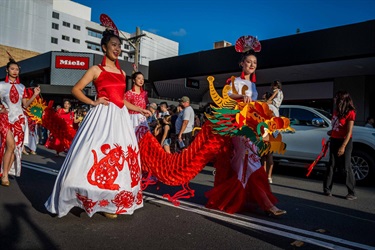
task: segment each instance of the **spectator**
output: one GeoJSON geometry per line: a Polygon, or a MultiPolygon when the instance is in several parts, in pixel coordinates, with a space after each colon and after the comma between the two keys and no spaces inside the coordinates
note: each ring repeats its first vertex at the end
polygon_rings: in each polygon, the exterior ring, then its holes
{"type": "Polygon", "coordinates": [[[368,117],[365,125],[363,126],[370,128],[374,128],[374,118],[370,117],[368,117]]]}
{"type": "Polygon", "coordinates": [[[271,84],[271,86],[272,92],[270,97],[268,97],[266,96],[267,103],[269,104],[270,108],[273,112],[275,116],[279,117],[279,107],[280,107],[284,97],[283,94],[282,89],[282,85],[280,81],[276,80],[271,84]]]}
{"type": "Polygon", "coordinates": [[[193,109],[190,105],[190,98],[186,96],[183,96],[179,101],[183,109],[178,116],[175,126],[176,130],[176,134],[178,135],[177,139],[179,143],[184,143],[180,145],[180,149],[185,148],[183,147],[188,147],[192,141],[192,131],[194,127],[195,114],[193,109]]]}
{"type": "Polygon", "coordinates": [[[351,155],[353,147],[352,136],[352,132],[356,115],[356,111],[352,100],[348,92],[344,91],[340,91],[335,94],[334,101],[335,107],[332,118],[332,132],[330,138],[330,159],[326,171],[323,184],[323,190],[325,195],[332,196],[333,179],[334,169],[341,167],[345,169],[346,177],[346,185],[348,193],[346,196],[347,201],[357,199],[354,189],[355,187],[355,180],[352,167],[351,166],[351,155]]]}
{"type": "Polygon", "coordinates": [[[147,122],[149,126],[151,133],[154,130],[157,124],[157,108],[158,108],[156,103],[150,103],[147,108],[151,113],[151,116],[147,117],[147,122]]]}
{"type": "Polygon", "coordinates": [[[162,142],[161,141],[163,134],[163,118],[158,118],[156,121],[156,125],[152,133],[155,136],[158,141],[158,142],[162,142]]]}
{"type": "Polygon", "coordinates": [[[171,126],[170,128],[171,132],[170,134],[171,138],[171,142],[170,149],[171,147],[171,152],[178,152],[177,147],[176,140],[177,142],[176,128],[175,124],[179,114],[182,110],[182,106],[180,105],[176,106],[178,107],[172,106],[174,107],[173,110],[171,105],[170,107],[172,111],[169,112],[174,114],[171,115],[171,126]]]}
{"type": "Polygon", "coordinates": [[[159,104],[160,112],[158,116],[158,118],[162,118],[167,115],[171,115],[170,114],[168,110],[168,106],[167,102],[162,102],[159,104]]]}
{"type": "MultiPolygon", "coordinates": [[[[270,96],[266,96],[267,103],[268,103],[270,108],[273,112],[276,117],[279,117],[279,107],[281,106],[283,99],[283,95],[281,82],[277,80],[275,80],[271,85],[272,92],[270,96]]],[[[268,180],[270,184],[271,183],[273,182],[272,177],[272,173],[274,164],[273,157],[273,153],[268,153],[262,157],[261,161],[268,176],[268,180]]]]}
{"type": "Polygon", "coordinates": [[[169,115],[167,115],[162,118],[163,124],[163,134],[161,140],[161,144],[164,149],[167,153],[171,153],[170,147],[171,143],[171,136],[170,138],[171,130],[171,116],[169,115]]]}

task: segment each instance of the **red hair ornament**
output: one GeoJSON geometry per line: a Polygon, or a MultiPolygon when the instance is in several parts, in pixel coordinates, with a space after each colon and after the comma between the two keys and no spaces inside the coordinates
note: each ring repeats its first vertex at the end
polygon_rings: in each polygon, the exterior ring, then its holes
{"type": "Polygon", "coordinates": [[[252,50],[255,52],[260,52],[261,50],[261,45],[259,41],[256,37],[248,35],[249,36],[241,36],[241,37],[237,39],[235,46],[235,50],[238,52],[244,53],[250,50],[252,50]]]}
{"type": "Polygon", "coordinates": [[[106,27],[108,29],[113,30],[115,35],[119,36],[119,32],[116,25],[115,24],[109,16],[105,14],[101,14],[100,17],[100,21],[102,26],[106,27]]]}

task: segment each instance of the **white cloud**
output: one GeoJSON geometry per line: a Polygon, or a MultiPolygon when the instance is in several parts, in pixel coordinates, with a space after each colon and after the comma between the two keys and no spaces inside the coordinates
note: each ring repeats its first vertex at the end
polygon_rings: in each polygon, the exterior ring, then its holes
{"type": "Polygon", "coordinates": [[[174,36],[180,36],[181,37],[186,35],[187,33],[185,29],[181,28],[177,31],[173,31],[172,34],[174,36]]]}

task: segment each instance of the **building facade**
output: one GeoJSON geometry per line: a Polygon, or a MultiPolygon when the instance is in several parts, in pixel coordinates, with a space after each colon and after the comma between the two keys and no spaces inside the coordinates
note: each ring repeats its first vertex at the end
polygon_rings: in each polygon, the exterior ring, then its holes
{"type": "MultiPolygon", "coordinates": [[[[21,1],[5,0],[0,2],[0,46],[2,46],[3,50],[12,48],[13,52],[12,56],[18,61],[29,58],[31,53],[40,54],[52,51],[79,52],[87,53],[102,54],[100,44],[100,42],[104,28],[100,24],[91,21],[91,8],[74,2],[69,0],[33,0],[21,1]]],[[[148,66],[149,61],[178,55],[179,48],[179,44],[176,42],[146,31],[140,31],[144,35],[141,39],[139,49],[139,64],[148,66]]],[[[120,37],[123,38],[122,52],[119,59],[130,62],[135,62],[134,54],[134,49],[126,39],[133,37],[136,32],[130,32],[120,31],[120,37]]],[[[2,50],[0,58],[0,66],[5,65],[8,61],[8,56],[2,50]]]]}
{"type": "MultiPolygon", "coordinates": [[[[357,109],[357,123],[362,126],[368,116],[375,117],[375,102],[370,101],[375,94],[375,19],[364,22],[321,30],[266,40],[260,40],[262,45],[262,51],[257,54],[257,88],[260,98],[266,91],[270,91],[271,82],[278,79],[283,83],[284,104],[301,104],[324,109],[331,112],[333,104],[332,99],[337,90],[346,90],[351,94],[357,109]]],[[[153,83],[158,94],[162,97],[171,99],[185,95],[189,96],[192,101],[204,108],[211,100],[208,89],[207,76],[215,76],[215,86],[219,91],[226,84],[226,80],[232,76],[239,76],[241,70],[239,66],[240,54],[235,51],[234,46],[222,48],[199,52],[150,62],[149,71],[149,80],[153,83]],[[196,84],[188,84],[192,81],[196,84]]]]}

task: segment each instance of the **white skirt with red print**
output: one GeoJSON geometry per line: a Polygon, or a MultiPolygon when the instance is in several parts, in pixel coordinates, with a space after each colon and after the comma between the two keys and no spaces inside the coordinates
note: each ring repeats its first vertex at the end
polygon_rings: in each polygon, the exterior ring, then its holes
{"type": "Polygon", "coordinates": [[[79,207],[85,210],[90,217],[97,212],[102,212],[118,214],[131,214],[137,209],[143,207],[143,201],[141,187],[141,168],[138,144],[130,118],[126,107],[120,108],[112,103],[107,106],[99,105],[89,111],[82,123],[75,137],[59,173],[52,193],[45,205],[48,211],[61,217],[66,215],[73,207],[79,207]]]}

